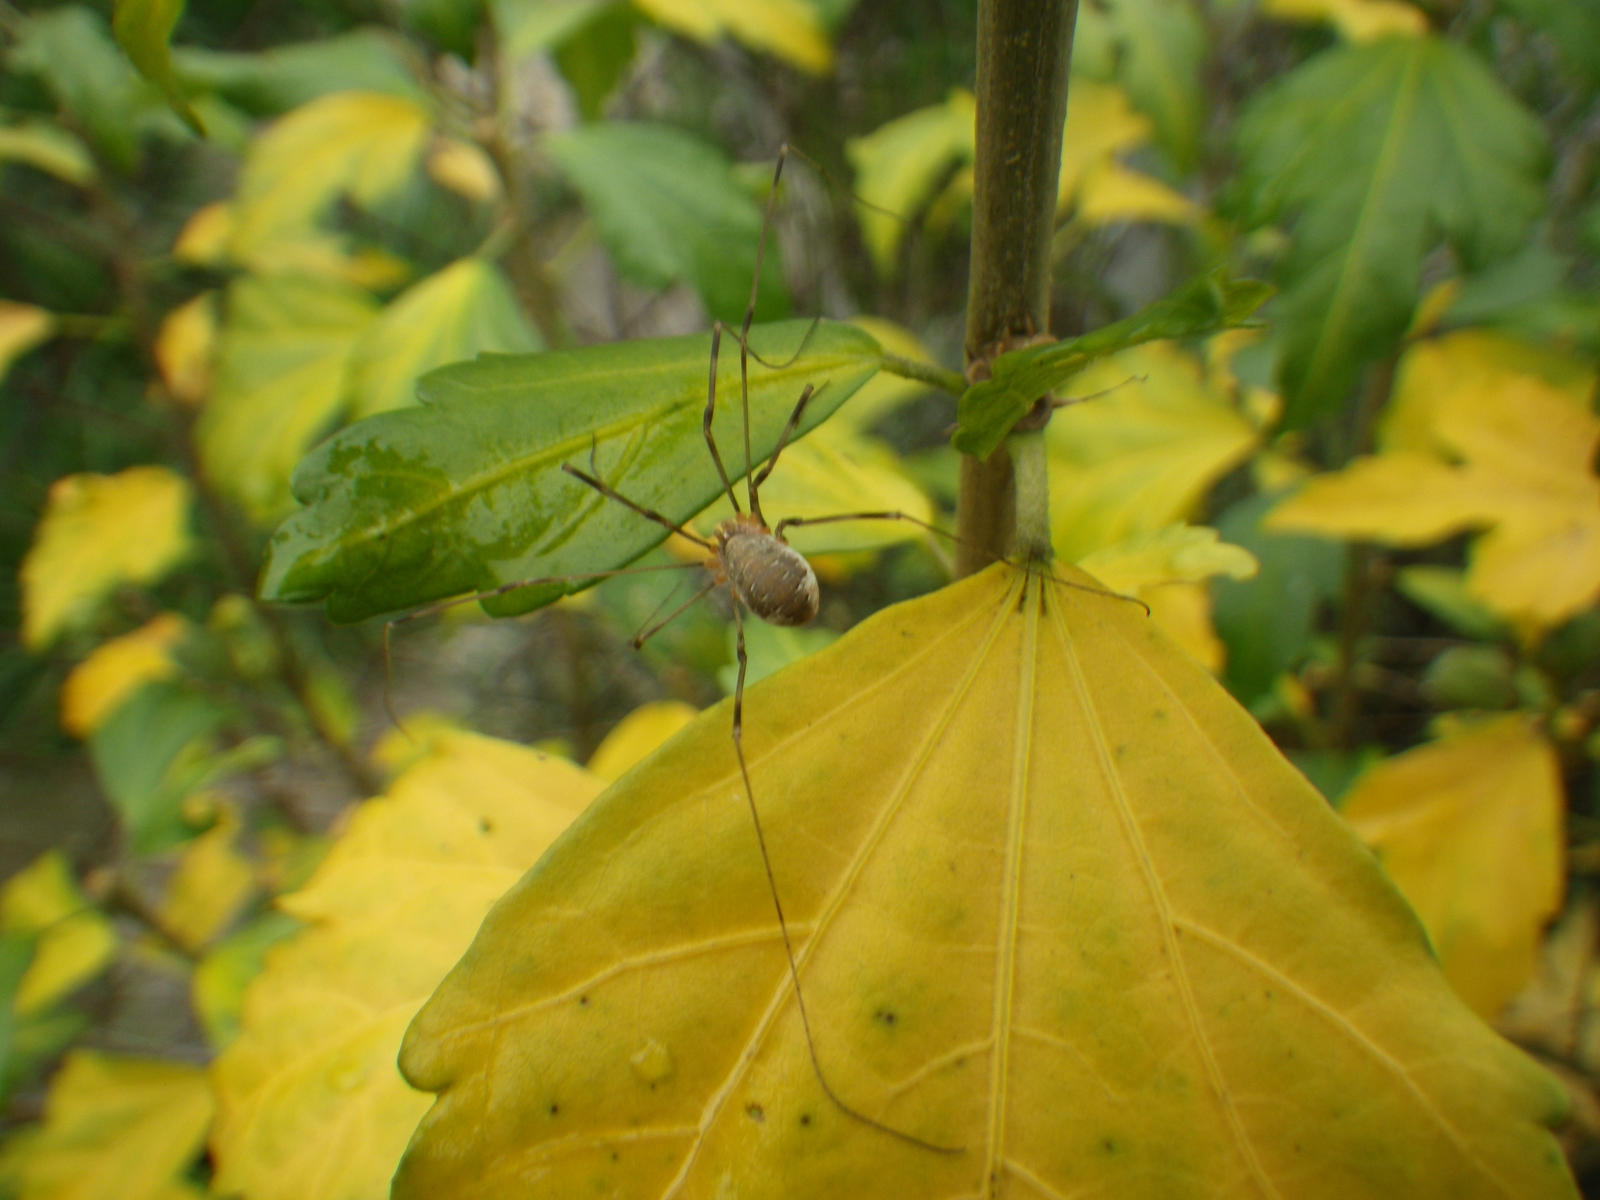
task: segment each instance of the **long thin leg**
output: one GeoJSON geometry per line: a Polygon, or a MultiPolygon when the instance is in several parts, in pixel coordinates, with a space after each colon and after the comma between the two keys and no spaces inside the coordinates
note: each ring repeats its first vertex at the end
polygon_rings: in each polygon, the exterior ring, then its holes
{"type": "Polygon", "coordinates": [[[714,578],[696,591],[685,601],[674,608],[668,615],[652,624],[647,621],[646,626],[633,636],[632,644],[635,649],[639,649],[652,637],[694,604],[718,586],[718,581],[714,578]]]}
{"type": "Polygon", "coordinates": [[[799,977],[797,961],[778,890],[760,816],[756,804],[742,743],[742,711],[744,686],[748,663],[740,606],[736,601],[733,607],[736,636],[737,681],[734,696],[732,736],[744,791],[763,863],[786,957],[791,982],[813,1072],[823,1092],[847,1116],[867,1126],[912,1145],[941,1154],[962,1154],[965,1148],[940,1145],[874,1119],[845,1103],[829,1083],[821,1067],[799,977]]]}
{"type": "MultiPolygon", "coordinates": [[[[741,509],[715,440],[713,429],[720,346],[724,325],[718,320],[713,323],[707,403],[703,412],[702,428],[703,436],[734,513],[740,513],[741,509]]],[[[746,440],[748,461],[748,411],[746,411],[746,440]]]]}
{"type": "Polygon", "coordinates": [[[561,466],[562,471],[576,478],[609,499],[621,504],[642,516],[686,538],[710,552],[714,552],[714,548],[710,542],[660,513],[626,497],[598,478],[564,462],[561,466]]]}
{"type": "Polygon", "coordinates": [[[781,453],[790,441],[802,418],[806,406],[819,389],[807,384],[793,409],[776,445],[763,469],[751,482],[752,490],[759,494],[759,488],[771,474],[781,453]]]}
{"type": "Polygon", "coordinates": [[[750,293],[740,329],[740,384],[744,434],[744,457],[750,512],[765,525],[765,520],[759,506],[759,499],[753,473],[755,468],[751,446],[748,373],[749,349],[749,332],[752,324],[759,291],[759,283],[782,171],[790,148],[785,144],[780,149],[766,203],[750,293]]]}

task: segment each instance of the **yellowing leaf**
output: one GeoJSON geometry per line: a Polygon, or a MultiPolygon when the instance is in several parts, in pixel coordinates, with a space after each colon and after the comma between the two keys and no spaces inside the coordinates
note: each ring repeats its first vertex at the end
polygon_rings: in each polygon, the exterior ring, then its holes
{"type": "Polygon", "coordinates": [[[660,701],[643,705],[630,713],[612,729],[591,756],[587,766],[588,771],[599,779],[611,781],[619,777],[685,726],[696,715],[697,709],[679,701],[660,701]]]}
{"type": "Polygon", "coordinates": [[[80,139],[54,121],[40,120],[26,120],[0,127],[0,163],[12,161],[25,163],[69,183],[83,185],[94,179],[95,169],[93,159],[80,139]]]}
{"type": "Polygon", "coordinates": [[[481,259],[467,257],[412,286],[384,309],[353,346],[350,365],[351,418],[358,418],[415,402],[415,381],[420,374],[443,364],[472,358],[483,352],[529,351],[538,348],[537,339],[523,318],[508,284],[493,265],[481,259]]]}
{"type": "Polygon", "coordinates": [[[32,1014],[52,1004],[100,972],[114,956],[117,942],[109,920],[78,889],[63,854],[52,849],[6,881],[0,892],[0,932],[35,935],[34,953],[13,1000],[17,1014],[32,1014]]]}
{"type": "Polygon", "coordinates": [[[777,55],[803,70],[819,75],[832,67],[832,49],[820,25],[815,8],[801,0],[634,0],[634,5],[653,20],[684,35],[707,44],[725,32],[751,48],[777,55]]]}
{"type": "Polygon", "coordinates": [[[134,631],[103,643],[69,674],[60,693],[62,727],[79,738],[87,737],[103,720],[144,683],[174,676],[177,667],[171,652],[187,633],[188,625],[179,615],[165,612],[134,631]]]}
{"type": "Polygon", "coordinates": [[[331,93],[305,104],[277,121],[252,144],[242,167],[230,246],[233,256],[244,259],[286,235],[292,236],[312,225],[327,205],[340,195],[349,195],[359,204],[370,206],[395,190],[409,177],[431,131],[430,114],[413,100],[391,94],[351,91],[331,93]]]}
{"type": "Polygon", "coordinates": [[[316,278],[289,275],[267,278],[247,277],[230,286],[215,393],[200,415],[196,435],[203,461],[212,479],[264,523],[290,506],[289,477],[296,463],[316,438],[327,431],[344,408],[350,354],[357,340],[371,322],[377,308],[365,292],[316,278]]]}
{"type": "Polygon", "coordinates": [[[1116,153],[1144,143],[1149,139],[1153,127],[1149,118],[1135,110],[1122,88],[1090,80],[1074,80],[1069,92],[1068,109],[1063,140],[1062,165],[1058,187],[1058,207],[1066,209],[1077,195],[1086,176],[1092,169],[1110,161],[1116,153]]]}
{"type": "Polygon", "coordinates": [[[1251,452],[1259,435],[1233,407],[1226,393],[1206,383],[1200,362],[1169,343],[1152,343],[1100,361],[1073,379],[1072,392],[1093,397],[1056,412],[1045,432],[1050,465],[1052,539],[1058,554],[1071,562],[1130,536],[1159,530],[1189,516],[1212,484],[1251,452]]]}
{"type": "Polygon", "coordinates": [[[361,806],[304,889],[282,900],[281,907],[311,927],[268,954],[266,970],[247,991],[241,1033],[213,1066],[220,1113],[213,1139],[217,1190],[261,1200],[380,1196],[426,1100],[403,1082],[393,1062],[405,1024],[466,946],[487,908],[600,788],[600,782],[570,764],[509,744],[458,732],[436,734],[429,755],[404,772],[386,795],[361,806]]]}
{"type": "Polygon", "coordinates": [[[32,348],[48,339],[54,332],[55,320],[52,314],[46,310],[35,306],[22,304],[0,298],[0,379],[4,378],[13,363],[32,348]]]}
{"type": "Polygon", "coordinates": [[[846,152],[855,172],[856,191],[875,208],[862,208],[858,214],[864,240],[881,272],[890,269],[904,231],[904,219],[895,215],[918,211],[933,186],[952,164],[970,160],[974,152],[976,106],[972,93],[955,88],[944,104],[918,110],[887,123],[867,135],[847,141],[846,152]]]}
{"type": "Polygon", "coordinates": [[[199,1155],[213,1106],[204,1071],[186,1064],[150,1059],[121,1058],[78,1050],[70,1055],[51,1083],[42,1131],[28,1142],[19,1162],[22,1200],[198,1200],[206,1193],[183,1178],[199,1155]]]}
{"type": "Polygon", "coordinates": [[[1401,0],[1263,0],[1261,10],[1264,16],[1295,22],[1324,22],[1334,25],[1345,39],[1354,42],[1364,42],[1387,36],[1420,36],[1428,31],[1427,18],[1418,8],[1401,0]]]}
{"type": "Polygon", "coordinates": [[[1497,614],[1535,635],[1589,607],[1600,594],[1600,481],[1593,466],[1600,441],[1600,420],[1587,405],[1595,383],[1594,368],[1549,354],[1533,354],[1504,337],[1468,332],[1417,345],[1403,359],[1394,404],[1385,424],[1383,453],[1316,479],[1273,511],[1263,527],[1300,530],[1405,545],[1422,544],[1469,529],[1485,529],[1473,545],[1468,591],[1497,614]]]}
{"type": "Polygon", "coordinates": [[[1491,1018],[1533,975],[1544,927],[1559,909],[1563,892],[1564,800],[1558,763],[1552,749],[1523,716],[1508,716],[1453,732],[1441,740],[1389,759],[1366,773],[1347,796],[1341,810],[1360,836],[1373,847],[1428,929],[1449,980],[1478,1013],[1491,1018]]]}
{"type": "Polygon", "coordinates": [[[955,1151],[941,1154],[849,1118],[817,1085],[729,737],[729,706],[712,709],[598,800],[491,913],[473,946],[411,1026],[400,1060],[409,1079],[439,1093],[396,1176],[396,1200],[525,1195],[931,1197],[998,1195],[1393,1197],[1576,1196],[1549,1129],[1564,1105],[1560,1085],[1485,1027],[1447,986],[1413,916],[1363,846],[1206,672],[1164,642],[1138,607],[1001,565],[921,600],[884,610],[830,647],[747,691],[744,744],[822,1069],[838,1095],[873,1119],[955,1151]]]}
{"type": "Polygon", "coordinates": [[[164,467],[140,466],[113,475],[81,474],[63,477],[51,485],[46,508],[21,569],[24,644],[35,650],[45,648],[66,630],[87,621],[105,595],[124,583],[149,584],[156,582],[188,554],[191,545],[187,516],[189,493],[185,479],[164,467]]]}
{"type": "Polygon", "coordinates": [[[1126,167],[1109,158],[1091,167],[1084,175],[1078,187],[1076,217],[1090,226],[1127,222],[1156,222],[1179,225],[1197,225],[1204,216],[1204,210],[1185,196],[1153,177],[1126,167]]]}
{"type": "Polygon", "coordinates": [[[475,144],[454,139],[441,138],[434,144],[427,157],[426,166],[429,176],[441,185],[470,200],[487,203],[497,200],[501,190],[499,175],[487,154],[475,144]]]}
{"type": "Polygon", "coordinates": [[[180,402],[191,407],[198,406],[210,392],[218,322],[216,293],[204,292],[169,312],[162,322],[155,341],[154,356],[169,393],[180,402]]]}
{"type": "Polygon", "coordinates": [[[207,945],[230,924],[257,889],[254,862],[236,847],[241,825],[236,814],[225,808],[219,820],[206,832],[186,845],[168,885],[161,908],[162,928],[188,950],[197,951],[207,945]]]}

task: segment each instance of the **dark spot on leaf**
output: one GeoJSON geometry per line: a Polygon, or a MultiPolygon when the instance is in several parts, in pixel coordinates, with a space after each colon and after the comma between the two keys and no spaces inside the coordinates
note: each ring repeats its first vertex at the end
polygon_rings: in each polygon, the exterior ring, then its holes
{"type": "Polygon", "coordinates": [[[579,1006],[587,1006],[589,1002],[588,994],[581,994],[578,999],[579,1006]]]}
{"type": "Polygon", "coordinates": [[[480,832],[487,835],[493,831],[493,823],[487,818],[480,818],[478,824],[480,832]]]}
{"type": "Polygon", "coordinates": [[[549,1115],[553,1117],[557,1116],[560,1112],[558,1103],[551,1103],[548,1109],[549,1115]]]}
{"type": "Polygon", "coordinates": [[[620,1153],[614,1149],[610,1151],[610,1161],[614,1163],[620,1161],[620,1153]]]}
{"type": "Polygon", "coordinates": [[[1103,1149],[1109,1154],[1119,1153],[1119,1148],[1117,1142],[1112,1138],[1108,1137],[1103,1140],[1102,1145],[1103,1149]]]}
{"type": "Polygon", "coordinates": [[[893,1011],[885,1009],[878,1009],[874,1015],[874,1019],[886,1026],[894,1026],[897,1021],[897,1016],[893,1011]]]}
{"type": "Polygon", "coordinates": [[[759,1122],[764,1121],[764,1109],[759,1103],[753,1102],[749,1102],[745,1108],[746,1114],[753,1120],[759,1122]]]}
{"type": "Polygon", "coordinates": [[[808,1113],[802,1113],[799,1118],[799,1124],[804,1127],[810,1126],[811,1122],[811,1115],[808,1113]]]}

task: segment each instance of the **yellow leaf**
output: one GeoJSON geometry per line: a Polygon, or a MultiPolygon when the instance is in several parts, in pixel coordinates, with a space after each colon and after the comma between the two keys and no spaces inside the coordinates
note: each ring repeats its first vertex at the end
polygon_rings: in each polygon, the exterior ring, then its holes
{"type": "MultiPolygon", "coordinates": [[[[926,384],[881,370],[851,396],[829,421],[829,425],[842,425],[859,433],[867,433],[869,427],[906,401],[927,394],[926,384]]],[[[871,333],[885,354],[932,366],[939,366],[933,355],[911,331],[889,320],[869,315],[852,317],[850,323],[871,333]]]]}
{"type": "Polygon", "coordinates": [[[83,186],[95,177],[94,160],[80,139],[56,122],[49,120],[24,120],[0,127],[0,163],[11,161],[24,163],[68,183],[83,186]]]}
{"type": "Polygon", "coordinates": [[[1563,890],[1564,801],[1558,764],[1553,750],[1523,716],[1507,716],[1453,732],[1439,741],[1391,758],[1366,773],[1349,793],[1341,809],[1359,835],[1372,846],[1426,925],[1449,980],[1478,1013],[1491,1018],[1532,976],[1544,927],[1559,909],[1563,890]]]}
{"type": "Polygon", "coordinates": [[[1595,453],[1600,444],[1600,420],[1588,406],[1596,378],[1593,365],[1547,351],[1537,351],[1500,336],[1467,331],[1416,345],[1404,357],[1383,434],[1383,453],[1312,481],[1269,515],[1264,528],[1300,530],[1405,545],[1423,544],[1469,529],[1486,530],[1473,544],[1468,592],[1500,616],[1534,636],[1592,605],[1600,592],[1600,480],[1595,473],[1595,453]]]}
{"type": "Polygon", "coordinates": [[[812,74],[822,74],[832,67],[832,49],[819,22],[815,8],[801,0],[634,0],[634,5],[657,23],[703,43],[709,43],[725,32],[752,49],[770,53],[812,74]]]}
{"type": "Polygon", "coordinates": [[[20,1159],[21,1200],[199,1200],[205,1192],[182,1178],[198,1158],[214,1104],[202,1069],[176,1062],[118,1057],[80,1050],[69,1055],[51,1083],[42,1130],[27,1145],[20,1159]]]}
{"type": "Polygon", "coordinates": [[[1058,208],[1063,211],[1069,208],[1091,170],[1107,163],[1119,152],[1142,144],[1150,139],[1153,129],[1151,121],[1133,107],[1125,92],[1117,86],[1084,79],[1075,79],[1069,92],[1068,109],[1063,139],[1062,165],[1058,185],[1058,208]]]}
{"type": "Polygon", "coordinates": [[[24,644],[36,650],[46,647],[63,632],[88,620],[101,600],[120,584],[154,584],[189,553],[191,546],[188,524],[189,489],[185,479],[163,467],[140,465],[114,475],[80,474],[60,478],[51,485],[44,514],[21,568],[24,644]]]}
{"type": "Polygon", "coordinates": [[[292,237],[313,224],[327,205],[341,195],[350,195],[359,205],[370,206],[394,191],[410,176],[431,130],[431,115],[415,101],[387,93],[348,91],[325,95],[297,108],[270,126],[250,147],[241,170],[230,247],[233,256],[244,260],[286,236],[292,237]]]}
{"type": "Polygon", "coordinates": [[[178,667],[171,653],[188,631],[187,622],[175,613],[162,613],[137,630],[103,643],[69,674],[60,691],[61,725],[79,739],[87,736],[143,683],[174,676],[178,667]]]}
{"type": "Polygon", "coordinates": [[[1264,0],[1261,7],[1263,15],[1281,20],[1307,23],[1322,22],[1334,25],[1345,39],[1355,42],[1371,41],[1386,36],[1420,36],[1428,32],[1427,18],[1419,9],[1400,0],[1264,0]]]}
{"type": "Polygon", "coordinates": [[[352,398],[350,417],[355,419],[415,402],[415,381],[419,375],[438,366],[475,357],[478,353],[527,351],[537,348],[537,341],[521,315],[508,283],[493,265],[479,258],[461,259],[416,284],[390,303],[361,335],[351,350],[349,388],[352,398]]]}
{"type": "Polygon", "coordinates": [[[176,399],[187,406],[197,407],[210,392],[218,322],[216,293],[207,291],[167,313],[158,331],[154,347],[154,357],[168,391],[176,399]]]}
{"type": "Polygon", "coordinates": [[[400,1059],[408,1078],[438,1094],[396,1177],[396,1200],[525,1195],[927,1197],[998,1195],[1393,1197],[1576,1196],[1548,1123],[1560,1118],[1564,1093],[1552,1078],[1482,1025],[1446,984],[1413,916],[1366,849],[1215,682],[1162,639],[1139,608],[1002,565],[868,620],[829,648],[748,690],[744,746],[822,1067],[837,1094],[874,1119],[959,1152],[936,1153],[849,1118],[820,1091],[804,1037],[730,740],[728,704],[712,709],[603,796],[491,912],[473,946],[412,1024],[400,1059]]]}
{"type": "Polygon", "coordinates": [[[282,908],[311,927],[268,954],[266,969],[246,993],[242,1031],[213,1066],[220,1112],[213,1140],[217,1190],[263,1200],[381,1195],[427,1098],[407,1087],[393,1064],[402,1030],[430,991],[466,947],[485,911],[600,788],[600,782],[568,763],[474,734],[435,734],[430,755],[405,771],[386,795],[362,805],[305,888],[281,901],[282,908]]]}
{"type": "Polygon", "coordinates": [[[488,154],[475,144],[451,138],[439,138],[429,151],[426,163],[428,174],[434,181],[468,199],[483,203],[490,203],[499,199],[501,188],[499,176],[488,154]]]}
{"type": "Polygon", "coordinates": [[[683,728],[698,712],[694,707],[679,701],[660,701],[643,705],[630,713],[612,729],[590,757],[587,768],[591,774],[604,781],[613,781],[683,728]]]}
{"type": "Polygon", "coordinates": [[[955,88],[945,103],[921,109],[891,121],[867,135],[846,141],[846,153],[854,169],[857,193],[875,207],[858,210],[863,238],[880,271],[888,272],[905,231],[906,215],[920,209],[934,185],[955,164],[970,160],[973,154],[976,110],[973,94],[955,88]]]}
{"type": "Polygon", "coordinates": [[[6,881],[0,892],[0,933],[35,935],[34,953],[13,1000],[15,1012],[24,1015],[40,1011],[99,973],[114,956],[117,941],[108,918],[79,891],[63,855],[52,849],[6,881]]]}
{"type": "Polygon", "coordinates": [[[316,438],[327,431],[344,408],[350,355],[357,340],[372,321],[377,309],[365,292],[323,279],[288,275],[242,278],[229,288],[216,387],[196,426],[196,439],[209,476],[264,524],[291,506],[289,479],[294,466],[316,438]]]}
{"type": "Polygon", "coordinates": [[[241,826],[236,812],[225,808],[212,828],[186,845],[167,887],[161,910],[162,928],[188,950],[197,952],[228,927],[257,889],[255,865],[236,845],[241,826]]]}
{"type": "Polygon", "coordinates": [[[1077,189],[1076,218],[1091,226],[1130,222],[1155,222],[1179,225],[1198,225],[1205,216],[1204,210],[1186,197],[1153,177],[1126,167],[1109,158],[1087,170],[1077,189]]]}
{"type": "Polygon", "coordinates": [[[1094,397],[1057,411],[1046,430],[1050,467],[1052,537],[1057,554],[1071,562],[1135,534],[1152,532],[1188,518],[1211,485],[1250,453],[1259,438],[1255,428],[1236,411],[1226,393],[1206,383],[1200,362],[1170,343],[1154,343],[1101,360],[1072,380],[1072,392],[1094,397]]]}
{"type": "Polygon", "coordinates": [[[234,234],[235,208],[227,202],[214,202],[200,207],[191,214],[180,231],[173,247],[173,256],[177,261],[197,265],[221,265],[227,261],[227,247],[234,234]]]}
{"type": "Polygon", "coordinates": [[[55,319],[47,310],[35,306],[22,304],[0,298],[0,380],[4,377],[14,362],[34,347],[47,340],[54,333],[55,319]]]}

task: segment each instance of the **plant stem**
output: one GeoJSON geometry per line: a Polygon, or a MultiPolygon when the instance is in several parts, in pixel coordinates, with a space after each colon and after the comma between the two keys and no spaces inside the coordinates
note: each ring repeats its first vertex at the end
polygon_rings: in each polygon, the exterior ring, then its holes
{"type": "MultiPolygon", "coordinates": [[[[981,364],[1013,340],[1030,337],[1048,328],[1050,271],[1049,252],[1057,195],[1071,47],[1078,0],[981,0],[978,21],[977,116],[971,275],[965,350],[967,365],[981,364]]],[[[958,574],[964,576],[1016,550],[1031,555],[1049,552],[1036,543],[1037,528],[1029,529],[1023,545],[1017,537],[1016,473],[1011,462],[1012,449],[1004,445],[986,460],[962,459],[960,480],[958,574]]],[[[1042,474],[1029,467],[1028,487],[1042,487],[1042,474]]]]}
{"type": "Polygon", "coordinates": [[[960,374],[929,362],[910,359],[896,355],[885,354],[880,363],[884,371],[897,376],[926,384],[958,398],[966,389],[966,381],[960,374]]]}

